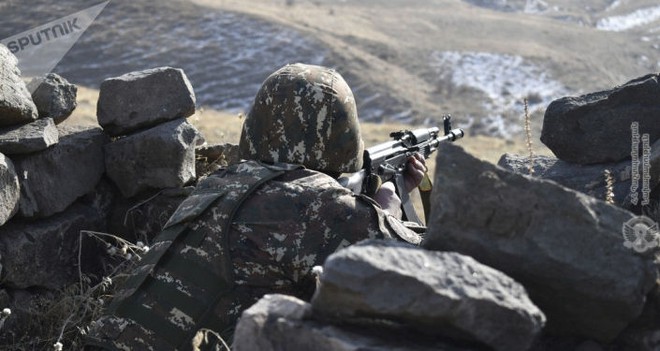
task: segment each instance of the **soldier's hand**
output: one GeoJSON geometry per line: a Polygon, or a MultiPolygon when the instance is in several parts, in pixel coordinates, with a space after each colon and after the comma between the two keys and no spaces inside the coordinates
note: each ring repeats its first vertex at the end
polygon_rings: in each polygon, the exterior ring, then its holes
{"type": "MultiPolygon", "coordinates": [[[[386,212],[395,217],[401,219],[403,214],[401,207],[402,203],[400,198],[396,193],[396,188],[393,182],[389,181],[382,184],[373,197],[373,198],[386,212]]],[[[416,153],[408,158],[405,172],[403,173],[405,191],[410,192],[416,188],[422,181],[427,170],[424,158],[421,154],[416,153]]]]}
{"type": "Polygon", "coordinates": [[[408,159],[405,172],[404,173],[404,181],[405,187],[407,192],[410,192],[419,186],[423,179],[425,174],[428,169],[425,164],[425,159],[420,153],[416,153],[411,156],[408,159]]]}
{"type": "Polygon", "coordinates": [[[379,189],[372,198],[381,206],[381,208],[396,218],[401,219],[403,214],[401,208],[402,203],[400,198],[396,193],[395,186],[393,182],[390,181],[383,183],[379,189]]]}

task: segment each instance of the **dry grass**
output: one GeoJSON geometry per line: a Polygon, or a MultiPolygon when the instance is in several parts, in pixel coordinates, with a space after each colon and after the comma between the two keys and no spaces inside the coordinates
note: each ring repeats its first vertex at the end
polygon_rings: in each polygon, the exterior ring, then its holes
{"type": "Polygon", "coordinates": [[[606,169],[604,172],[604,175],[606,187],[605,201],[610,204],[615,204],[614,189],[614,180],[610,170],[606,169]]]}
{"type": "MultiPolygon", "coordinates": [[[[102,315],[105,304],[112,298],[116,286],[126,277],[126,273],[133,269],[143,254],[148,251],[148,247],[142,243],[135,244],[110,234],[82,230],[79,235],[78,260],[79,277],[78,282],[65,287],[61,290],[40,296],[32,303],[39,306],[32,318],[22,318],[13,325],[10,332],[0,333],[0,349],[23,350],[79,350],[83,348],[85,336],[91,323],[102,315]],[[96,272],[103,276],[82,273],[82,263],[83,249],[98,245],[106,249],[104,272],[96,272]],[[88,240],[94,241],[94,246],[82,245],[88,240]]],[[[13,318],[10,314],[6,319],[13,318]]]]}

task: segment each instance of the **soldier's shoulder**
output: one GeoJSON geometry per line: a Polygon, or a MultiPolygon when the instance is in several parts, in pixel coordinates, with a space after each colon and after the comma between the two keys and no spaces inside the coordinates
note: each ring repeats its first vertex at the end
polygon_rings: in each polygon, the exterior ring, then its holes
{"type": "Polygon", "coordinates": [[[350,193],[350,191],[340,185],[336,179],[322,172],[305,168],[299,165],[282,163],[278,163],[272,164],[249,160],[229,166],[228,168],[219,170],[209,176],[198,184],[199,189],[209,187],[214,188],[221,184],[233,183],[238,184],[252,182],[254,177],[261,178],[265,177],[272,172],[276,172],[279,175],[264,184],[264,188],[270,192],[282,190],[305,192],[308,191],[314,192],[331,190],[332,191],[346,192],[350,193]]]}
{"type": "Polygon", "coordinates": [[[340,185],[336,179],[322,172],[304,168],[306,169],[299,169],[285,174],[276,180],[281,181],[279,182],[294,184],[305,188],[314,189],[346,189],[340,185]]]}

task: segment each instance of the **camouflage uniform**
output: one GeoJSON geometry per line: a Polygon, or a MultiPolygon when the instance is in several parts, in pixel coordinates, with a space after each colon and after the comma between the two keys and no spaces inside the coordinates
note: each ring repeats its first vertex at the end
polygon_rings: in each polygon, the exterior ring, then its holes
{"type": "Polygon", "coordinates": [[[187,349],[194,334],[199,328],[208,328],[220,332],[232,327],[241,312],[267,293],[282,293],[309,300],[315,285],[311,270],[313,266],[322,264],[326,257],[338,249],[368,238],[405,238],[408,242],[419,243],[419,237],[403,228],[398,221],[384,212],[369,198],[355,194],[340,186],[335,179],[321,172],[280,164],[269,166],[256,161],[248,161],[217,172],[201,181],[194,192],[178,209],[166,227],[171,228],[187,223],[187,229],[175,238],[168,240],[161,235],[123,290],[118,292],[110,308],[115,313],[97,320],[89,336],[90,344],[123,350],[158,350],[187,349]],[[232,216],[241,188],[268,171],[268,167],[285,170],[282,174],[255,189],[232,216]],[[213,205],[196,218],[188,219],[196,206],[213,200],[213,205]],[[130,282],[145,272],[147,278],[136,286],[130,282]]]}
{"type": "Polygon", "coordinates": [[[417,244],[420,238],[383,210],[371,199],[351,192],[326,173],[356,172],[361,168],[363,147],[352,93],[343,79],[336,72],[322,67],[296,64],[287,66],[276,72],[265,81],[244,123],[240,146],[242,157],[249,160],[216,172],[199,182],[193,194],[181,204],[136,270],[116,295],[108,309],[108,314],[94,323],[88,339],[91,345],[120,350],[185,350],[191,348],[191,338],[202,327],[228,335],[241,312],[267,293],[281,293],[309,300],[315,287],[312,267],[322,264],[329,255],[338,249],[368,238],[398,238],[417,244]]]}

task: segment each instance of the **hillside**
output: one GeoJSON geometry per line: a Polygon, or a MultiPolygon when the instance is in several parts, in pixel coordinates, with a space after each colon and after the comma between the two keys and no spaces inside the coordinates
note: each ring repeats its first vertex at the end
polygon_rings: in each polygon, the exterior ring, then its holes
{"type": "MultiPolygon", "coordinates": [[[[299,61],[336,67],[353,87],[363,121],[402,123],[408,125],[436,125],[444,113],[451,113],[456,123],[469,130],[470,135],[485,135],[514,140],[522,135],[522,100],[528,98],[532,110],[535,135],[539,134],[543,111],[549,102],[560,97],[606,89],[658,69],[657,54],[660,47],[659,9],[654,1],[608,0],[573,1],[565,0],[451,0],[407,1],[253,0],[167,0],[158,2],[117,0],[109,3],[94,23],[54,70],[74,83],[95,88],[107,77],[158,66],[182,67],[193,82],[199,105],[235,115],[247,110],[259,85],[267,75],[286,63],[299,61]]],[[[5,2],[0,5],[4,20],[0,36],[7,37],[90,5],[81,0],[67,0],[54,4],[45,0],[34,0],[29,3],[5,2]]]]}
{"type": "Polygon", "coordinates": [[[657,54],[660,43],[657,9],[652,1],[580,1],[581,7],[570,1],[382,1],[288,1],[288,6],[278,1],[259,1],[255,2],[195,0],[199,4],[214,8],[250,14],[303,32],[320,41],[333,55],[327,59],[345,74],[358,91],[365,86],[376,90],[360,102],[363,108],[376,107],[389,112],[382,118],[407,122],[427,123],[436,120],[444,113],[452,113],[476,133],[503,136],[521,131],[522,100],[527,97],[538,119],[549,102],[562,96],[606,89],[638,76],[658,69],[657,54]],[[648,12],[634,12],[641,8],[648,12]]]}

